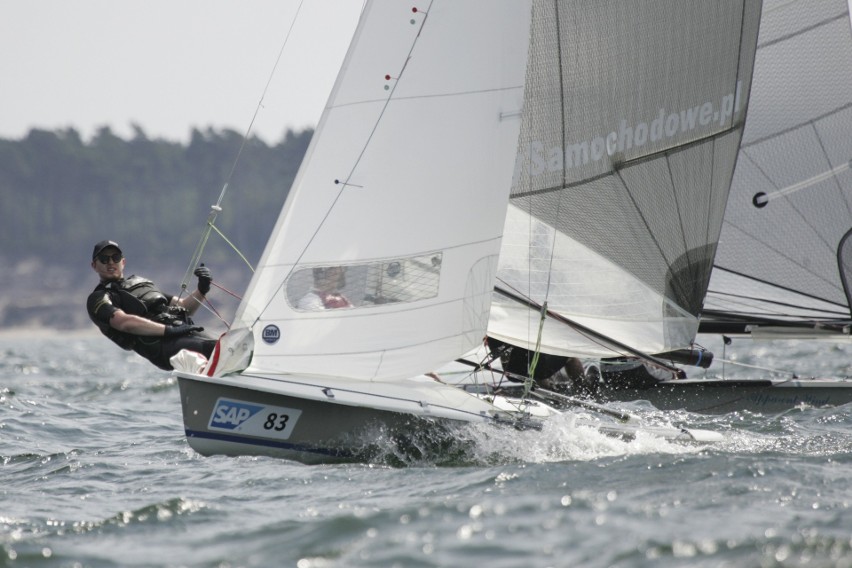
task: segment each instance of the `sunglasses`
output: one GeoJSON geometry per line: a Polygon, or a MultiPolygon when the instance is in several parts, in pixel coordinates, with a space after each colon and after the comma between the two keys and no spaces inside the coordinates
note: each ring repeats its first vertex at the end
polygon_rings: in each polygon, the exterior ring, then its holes
{"type": "Polygon", "coordinates": [[[117,264],[123,259],[123,255],[119,253],[115,253],[111,255],[103,254],[96,257],[102,264],[107,264],[110,259],[117,264]]]}

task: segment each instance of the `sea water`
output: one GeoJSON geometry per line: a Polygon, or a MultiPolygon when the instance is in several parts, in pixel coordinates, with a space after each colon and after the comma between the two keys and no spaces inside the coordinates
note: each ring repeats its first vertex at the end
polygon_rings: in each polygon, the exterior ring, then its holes
{"type": "MultiPolygon", "coordinates": [[[[0,566],[134,567],[153,566],[232,567],[470,566],[511,567],[705,566],[709,567],[852,566],[852,408],[797,408],[774,416],[740,412],[719,416],[657,411],[641,401],[618,405],[651,423],[708,429],[725,433],[725,441],[705,446],[674,443],[643,435],[626,442],[574,424],[575,415],[562,416],[538,433],[471,428],[465,433],[475,448],[460,458],[398,463],[314,466],[270,458],[201,457],[188,447],[183,432],[177,383],[167,374],[95,335],[15,336],[6,333],[0,345],[0,566]]],[[[842,375],[850,364],[849,349],[801,342],[773,351],[749,342],[739,359],[781,367],[805,366],[842,375]]]]}

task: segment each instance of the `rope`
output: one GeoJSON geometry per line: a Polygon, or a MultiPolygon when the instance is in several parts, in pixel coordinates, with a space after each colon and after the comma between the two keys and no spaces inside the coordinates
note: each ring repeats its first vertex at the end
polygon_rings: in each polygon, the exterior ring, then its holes
{"type": "Polygon", "coordinates": [[[214,225],[210,225],[210,228],[218,234],[238,255],[245,263],[253,274],[255,270],[250,262],[226,236],[214,225]]]}
{"type": "Polygon", "coordinates": [[[793,379],[797,378],[797,374],[791,371],[783,370],[772,368],[753,365],[726,359],[724,358],[716,358],[717,361],[721,361],[722,363],[729,364],[741,367],[754,369],[773,373],[784,374],[789,374],[793,379]]]}
{"type": "Polygon", "coordinates": [[[534,375],[541,351],[540,350],[543,333],[543,329],[545,322],[547,311],[547,301],[545,300],[542,304],[540,312],[540,319],[535,350],[531,361],[528,368],[527,376],[524,381],[524,393],[522,398],[526,399],[529,395],[533,385],[534,379],[534,375]]]}
{"type": "Polygon", "coordinates": [[[215,282],[211,282],[212,285],[216,287],[235,298],[239,300],[243,299],[242,298],[241,296],[219,284],[215,282]]]}
{"type": "Polygon", "coordinates": [[[225,320],[221,315],[215,308],[209,300],[205,300],[207,302],[201,305],[203,306],[211,312],[224,324],[227,329],[230,329],[230,323],[225,320]]]}
{"type": "MultiPolygon", "coordinates": [[[[545,285],[544,298],[540,307],[540,318],[537,332],[535,348],[530,359],[528,350],[528,371],[524,383],[523,401],[529,397],[534,381],[534,375],[541,353],[541,345],[543,337],[543,329],[547,315],[547,302],[551,291],[553,267],[556,254],[558,231],[556,225],[560,217],[563,196],[560,192],[553,224],[543,221],[541,222],[552,230],[552,236],[548,264],[547,279],[545,285]]],[[[533,267],[535,247],[532,240],[534,222],[533,209],[533,194],[528,195],[527,233],[529,237],[527,255],[527,289],[531,298],[533,294],[533,267]]],[[[559,70],[559,87],[561,92],[564,84],[562,74],[561,50],[557,50],[559,61],[557,66],[559,70]]],[[[555,23],[557,32],[555,36],[560,37],[559,14],[559,8],[557,4],[554,8],[556,12],[555,23]]],[[[527,162],[526,173],[526,178],[531,188],[532,169],[527,162]]],[[[561,130],[562,145],[565,146],[566,135],[563,121],[563,126],[561,130]]],[[[567,170],[564,169],[562,186],[566,184],[567,170]]],[[[528,320],[527,331],[527,338],[531,334],[530,323],[528,320]]],[[[535,25],[530,33],[535,33],[535,25]]]]}

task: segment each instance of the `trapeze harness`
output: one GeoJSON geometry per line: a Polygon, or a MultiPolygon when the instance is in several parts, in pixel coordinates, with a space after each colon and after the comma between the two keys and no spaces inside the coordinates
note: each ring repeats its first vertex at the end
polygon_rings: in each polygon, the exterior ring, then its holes
{"type": "MultiPolygon", "coordinates": [[[[125,279],[103,283],[96,287],[95,292],[103,290],[112,305],[129,314],[140,316],[158,323],[168,325],[189,324],[193,323],[185,308],[178,306],[169,306],[171,298],[156,289],[152,281],[135,275],[125,279]]],[[[109,323],[97,319],[96,314],[106,299],[102,299],[89,310],[90,317],[104,335],[125,350],[133,350],[141,353],[140,348],[145,351],[145,346],[161,342],[161,337],[143,337],[122,332],[111,327],[109,323]]]]}

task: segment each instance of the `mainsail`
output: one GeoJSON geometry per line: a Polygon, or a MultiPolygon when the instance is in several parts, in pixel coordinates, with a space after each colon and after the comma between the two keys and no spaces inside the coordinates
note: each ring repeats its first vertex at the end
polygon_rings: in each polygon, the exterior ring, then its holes
{"type": "MultiPolygon", "coordinates": [[[[586,327],[648,354],[689,346],[694,339],[714,257],[745,118],[761,7],[760,1],[721,2],[645,1],[535,1],[520,147],[500,260],[498,284],[586,327]]],[[[512,344],[552,354],[583,356],[612,356],[614,351],[549,318],[542,323],[540,311],[495,296],[488,335],[512,344]]]]}
{"type": "Polygon", "coordinates": [[[251,329],[254,340],[249,373],[321,375],[363,380],[389,380],[421,374],[450,362],[481,342],[486,327],[520,126],[530,22],[530,4],[526,1],[433,0],[414,7],[397,0],[367,1],[347,56],[293,187],[236,316],[235,329],[251,329]],[[342,288],[332,294],[316,286],[331,273],[342,288]]]}
{"type": "Polygon", "coordinates": [[[852,317],[849,285],[852,280],[852,172],[849,165],[852,158],[852,36],[847,0],[767,1],[763,11],[748,118],[724,222],[702,330],[732,333],[762,326],[787,326],[799,322],[842,331],[852,317]]]}

